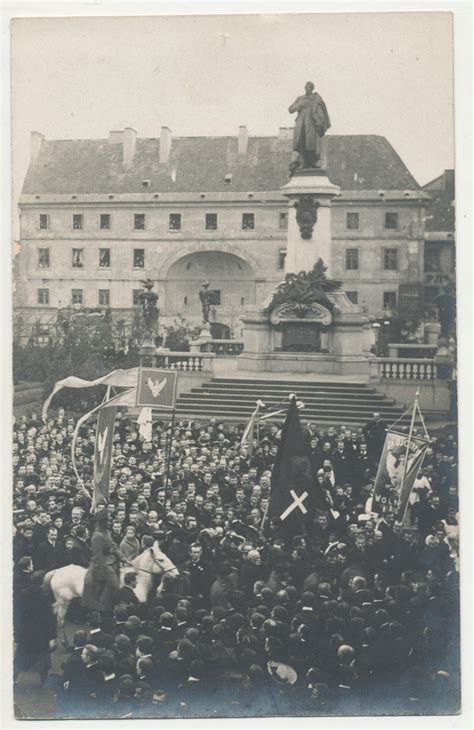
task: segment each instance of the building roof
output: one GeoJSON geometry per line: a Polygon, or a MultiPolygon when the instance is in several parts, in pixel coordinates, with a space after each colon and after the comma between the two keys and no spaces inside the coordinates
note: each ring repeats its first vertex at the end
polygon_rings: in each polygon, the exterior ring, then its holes
{"type": "Polygon", "coordinates": [[[454,170],[445,170],[439,177],[423,186],[423,189],[430,193],[430,199],[427,205],[425,217],[425,226],[426,238],[430,239],[428,233],[433,232],[453,233],[455,229],[454,185],[454,170]]]}
{"type": "MultiPolygon", "coordinates": [[[[160,139],[137,139],[133,164],[123,166],[122,144],[101,140],[43,140],[36,158],[30,164],[23,187],[23,195],[48,194],[114,194],[143,192],[143,180],[149,180],[148,191],[161,193],[276,191],[288,181],[288,166],[291,160],[292,140],[287,138],[273,137],[248,137],[247,154],[239,154],[237,137],[182,137],[173,139],[168,163],[159,163],[160,139]],[[229,173],[232,177],[230,184],[224,180],[229,173]]],[[[323,157],[330,180],[344,190],[422,190],[388,141],[383,136],[369,135],[327,135],[323,141],[323,157]]]]}

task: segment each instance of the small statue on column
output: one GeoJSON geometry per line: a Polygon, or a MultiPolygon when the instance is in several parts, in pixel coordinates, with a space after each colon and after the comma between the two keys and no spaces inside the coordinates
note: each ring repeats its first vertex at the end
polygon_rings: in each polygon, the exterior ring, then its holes
{"type": "Polygon", "coordinates": [[[208,290],[210,285],[208,281],[203,280],[201,284],[201,288],[199,292],[199,296],[201,303],[203,319],[203,324],[208,324],[210,311],[211,301],[212,296],[210,291],[208,290]]]}

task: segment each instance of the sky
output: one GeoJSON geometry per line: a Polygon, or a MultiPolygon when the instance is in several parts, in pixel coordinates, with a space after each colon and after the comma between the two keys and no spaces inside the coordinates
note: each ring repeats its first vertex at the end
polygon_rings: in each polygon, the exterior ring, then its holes
{"type": "Polygon", "coordinates": [[[302,92],[306,80],[313,80],[327,105],[332,124],[331,134],[376,134],[386,136],[420,184],[424,184],[454,165],[452,18],[447,12],[363,13],[61,18],[20,18],[12,20],[12,111],[13,203],[16,207],[29,161],[31,130],[42,132],[47,139],[106,138],[109,131],[132,125],[140,137],[158,137],[161,125],[170,127],[174,136],[237,135],[238,125],[246,125],[251,135],[276,135],[279,127],[292,126],[294,118],[287,108],[302,92]]]}

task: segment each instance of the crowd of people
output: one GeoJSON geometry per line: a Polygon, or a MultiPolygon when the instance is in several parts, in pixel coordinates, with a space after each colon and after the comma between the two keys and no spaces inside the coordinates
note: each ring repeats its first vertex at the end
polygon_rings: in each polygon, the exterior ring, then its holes
{"type": "Polygon", "coordinates": [[[378,415],[363,428],[303,426],[316,478],[332,507],[308,515],[299,534],[283,534],[277,520],[262,523],[269,501],[272,470],[281,436],[281,424],[263,423],[251,448],[241,443],[244,426],[218,422],[154,423],[151,443],[143,440],[127,414],[117,414],[109,501],[91,515],[92,472],[96,433],[93,424],[81,426],[74,454],[85,488],[78,484],[69,458],[76,417],[60,408],[44,423],[37,414],[15,420],[13,435],[14,593],[15,674],[36,667],[43,683],[54,688],[58,717],[138,717],[348,714],[415,714],[453,712],[459,705],[459,548],[457,450],[456,437],[446,432],[432,439],[411,495],[411,525],[399,525],[390,514],[371,513],[371,497],[385,432],[378,415]],[[99,521],[120,560],[130,562],[156,543],[176,567],[151,586],[146,602],[139,602],[134,590],[138,575],[132,570],[104,611],[72,602],[68,620],[76,623],[72,648],[59,674],[51,675],[51,655],[58,639],[51,597],[43,587],[45,573],[72,564],[89,568],[99,521]]]}

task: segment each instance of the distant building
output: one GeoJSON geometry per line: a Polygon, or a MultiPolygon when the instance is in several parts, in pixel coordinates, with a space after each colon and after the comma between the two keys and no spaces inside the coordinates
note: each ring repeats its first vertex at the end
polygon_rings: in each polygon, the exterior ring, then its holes
{"type": "MultiPolygon", "coordinates": [[[[159,292],[160,322],[169,323],[179,314],[196,323],[201,317],[198,293],[202,279],[207,279],[214,293],[211,320],[240,335],[240,318],[247,305],[263,302],[284,274],[288,203],[279,190],[288,180],[292,129],[282,128],[277,137],[251,137],[243,126],[235,137],[186,137],[173,139],[169,128],[162,128],[160,139],[139,139],[132,128],[110,133],[108,140],[49,140],[33,131],[31,157],[19,204],[21,219],[21,248],[15,306],[26,320],[52,320],[58,307],[110,307],[116,316],[129,317],[137,306],[141,281],[148,277],[155,281],[155,291],[159,292]]],[[[342,279],[351,301],[365,306],[375,316],[409,301],[411,309],[422,305],[424,222],[429,193],[419,186],[386,138],[372,135],[326,136],[322,156],[330,180],[341,188],[332,205],[332,277],[342,279]]]]}
{"type": "Polygon", "coordinates": [[[431,197],[426,209],[425,222],[424,271],[423,275],[424,293],[424,305],[427,310],[432,309],[437,296],[441,294],[446,284],[455,280],[455,185],[454,170],[445,170],[443,174],[427,184],[423,188],[431,197]]]}

